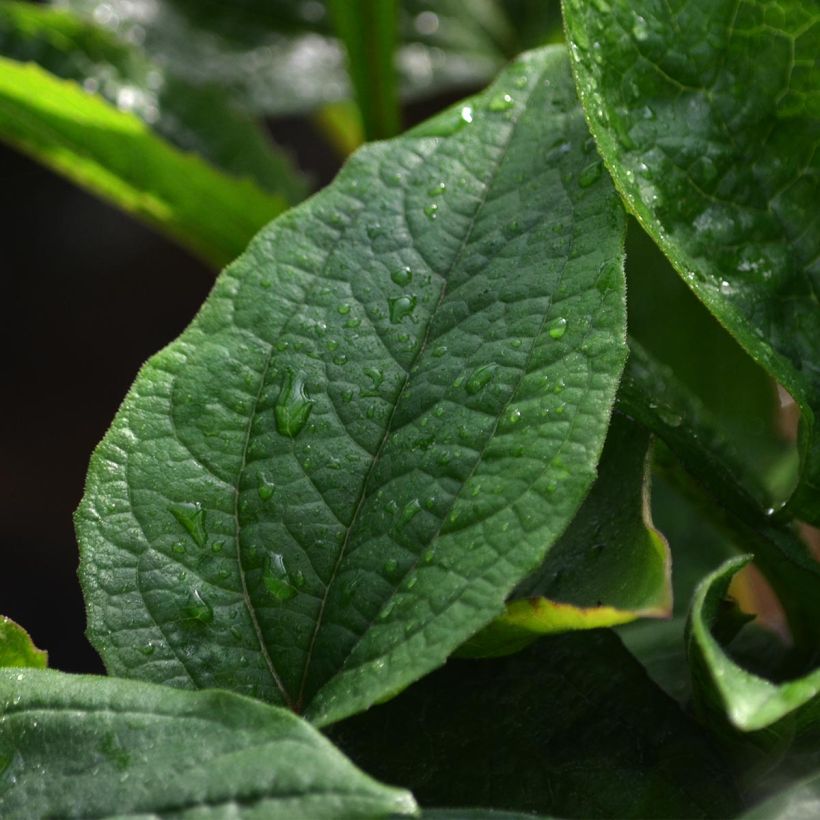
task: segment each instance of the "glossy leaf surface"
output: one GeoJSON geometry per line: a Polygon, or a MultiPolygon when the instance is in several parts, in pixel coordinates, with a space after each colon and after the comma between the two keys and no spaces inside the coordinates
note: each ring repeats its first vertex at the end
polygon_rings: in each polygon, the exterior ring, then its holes
{"type": "Polygon", "coordinates": [[[408,793],[379,784],[360,771],[314,729],[290,712],[224,692],[188,693],[144,683],[42,671],[0,670],[0,814],[7,820],[21,820],[34,817],[74,817],[229,818],[313,819],[372,818],[414,813],[415,803],[408,793]]]}
{"type": "Polygon", "coordinates": [[[718,703],[736,729],[749,732],[767,728],[788,717],[795,721],[797,731],[811,731],[820,737],[820,669],[796,679],[780,683],[771,682],[751,673],[737,665],[724,651],[709,629],[717,618],[719,605],[726,595],[731,577],[750,559],[746,556],[729,560],[704,580],[696,592],[692,605],[688,627],[688,651],[697,687],[703,699],[718,703]]]}
{"type": "Polygon", "coordinates": [[[47,653],[37,648],[26,631],[12,620],[4,616],[0,616],[0,667],[21,667],[44,668],[47,664],[47,653]]]}
{"type": "Polygon", "coordinates": [[[618,625],[643,617],[670,617],[672,609],[671,568],[669,548],[662,534],[653,527],[649,505],[649,434],[624,416],[616,413],[610,425],[595,484],[567,530],[550,551],[542,566],[513,591],[504,614],[462,648],[462,654],[491,655],[507,651],[542,634],[618,625]]]}
{"type": "Polygon", "coordinates": [[[442,669],[423,679],[388,703],[339,724],[330,731],[335,741],[359,764],[375,775],[411,787],[421,805],[493,807],[566,817],[682,818],[730,816],[739,808],[731,777],[705,735],[654,685],[612,632],[598,630],[546,637],[516,655],[496,660],[452,660],[442,669]]]}
{"type": "Polygon", "coordinates": [[[792,512],[815,523],[820,521],[820,438],[815,433],[815,416],[820,405],[820,378],[817,367],[820,314],[818,307],[820,240],[817,203],[820,198],[817,146],[820,141],[820,100],[816,56],[820,47],[820,12],[816,4],[793,0],[770,4],[761,0],[691,0],[672,8],[655,0],[564,0],[565,19],[580,96],[601,153],[625,202],[672,262],[689,286],[753,357],[793,395],[802,410],[802,480],[790,502],[792,512]]]}
{"type": "Polygon", "coordinates": [[[0,137],[81,185],[166,232],[215,265],[223,265],[240,253],[251,236],[264,224],[287,207],[283,198],[267,193],[249,180],[238,180],[221,173],[193,155],[183,153],[152,132],[146,124],[131,113],[123,112],[72,82],[59,79],[33,64],[24,64],[0,57],[0,137]]]}
{"type": "Polygon", "coordinates": [[[270,225],[223,275],[199,316],[181,338],[146,365],[94,459],[77,521],[91,636],[111,672],[187,687],[223,687],[295,707],[322,724],[369,706],[443,663],[449,653],[498,614],[513,586],[536,567],[574,514],[593,480],[624,356],[623,213],[606,176],[585,180],[588,138],[562,47],[552,47],[520,57],[489,90],[391,142],[373,144],[356,153],[331,187],[270,225]]]}
{"type": "Polygon", "coordinates": [[[78,83],[88,92],[99,95],[122,111],[133,113],[152,130],[181,150],[197,153],[229,175],[250,178],[267,191],[293,204],[303,198],[307,191],[305,182],[288,158],[269,141],[257,122],[230,102],[226,95],[215,88],[203,89],[181,80],[148,58],[139,47],[119,40],[104,29],[62,10],[18,2],[0,2],[0,55],[21,62],[33,61],[55,76],[78,83]]]}

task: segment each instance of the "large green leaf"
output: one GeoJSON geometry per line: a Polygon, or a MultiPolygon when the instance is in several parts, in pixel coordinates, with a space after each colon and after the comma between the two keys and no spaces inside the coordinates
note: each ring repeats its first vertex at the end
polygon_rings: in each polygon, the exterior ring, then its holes
{"type": "Polygon", "coordinates": [[[465,655],[490,656],[513,650],[543,634],[616,625],[642,618],[669,617],[672,610],[671,570],[669,549],[664,537],[652,525],[649,503],[649,434],[622,415],[616,413],[610,425],[595,484],[567,530],[551,550],[542,565],[513,591],[504,614],[466,644],[460,652],[465,655]]]}
{"type": "Polygon", "coordinates": [[[802,480],[790,501],[792,513],[820,523],[820,437],[815,435],[815,415],[820,407],[820,377],[817,365],[820,313],[818,306],[820,239],[817,202],[820,198],[820,174],[816,151],[820,133],[820,87],[816,56],[820,48],[820,8],[798,0],[692,0],[671,6],[658,0],[564,0],[564,11],[579,91],[598,147],[624,200],[697,295],[755,359],[792,394],[802,410],[800,446],[803,464],[802,480]]]}
{"type": "Polygon", "coordinates": [[[0,57],[0,137],[75,181],[165,231],[214,264],[224,264],[239,254],[251,236],[264,224],[287,207],[283,198],[266,193],[250,180],[238,180],[219,172],[194,155],[183,153],[153,133],[146,124],[131,113],[120,111],[105,101],[84,91],[78,84],[56,78],[35,65],[21,63],[0,57]]]}
{"type": "Polygon", "coordinates": [[[329,818],[372,818],[415,813],[414,799],[406,792],[383,786],[360,771],[315,730],[290,712],[224,692],[189,693],[144,683],[40,671],[0,670],[0,815],[6,820],[51,817],[90,817],[213,818],[281,818],[285,820],[329,818]]]}
{"type": "Polygon", "coordinates": [[[320,724],[339,719],[384,698],[443,662],[451,651],[497,615],[513,586],[536,567],[575,513],[593,480],[624,358],[623,212],[606,177],[589,178],[586,129],[575,97],[564,48],[554,47],[521,56],[489,90],[391,142],[371,144],[354,155],[332,186],[270,225],[220,278],[201,313],[181,338],[147,364],[94,458],[77,520],[91,637],[111,672],[183,686],[228,688],[301,709],[320,724]]]}
{"type": "Polygon", "coordinates": [[[422,805],[491,807],[535,811],[560,817],[683,818],[731,816],[739,805],[730,774],[704,734],[652,683],[611,632],[600,630],[547,637],[516,655],[489,661],[453,660],[388,703],[332,727],[331,734],[352,759],[378,777],[408,786],[422,805]]]}
{"type": "Polygon", "coordinates": [[[98,94],[121,110],[133,113],[158,134],[182,150],[198,153],[228,174],[238,177],[250,177],[264,189],[293,203],[304,197],[306,190],[304,181],[285,155],[276,149],[253,119],[233,106],[224,94],[214,88],[200,88],[180,80],[147,58],[138,47],[116,39],[106,30],[64,11],[20,2],[0,2],[0,54],[20,62],[34,61],[55,76],[76,82],[89,92],[98,94]]]}
{"type": "Polygon", "coordinates": [[[37,648],[26,631],[12,620],[4,616],[0,616],[0,667],[23,667],[44,668],[47,664],[47,653],[37,648]]]}
{"type": "Polygon", "coordinates": [[[749,556],[742,556],[728,561],[704,579],[695,594],[687,627],[688,652],[694,676],[696,693],[707,710],[714,704],[724,713],[735,728],[745,732],[751,732],[771,727],[788,719],[791,723],[790,728],[800,734],[809,733],[820,740],[820,668],[795,680],[777,683],[762,678],[742,668],[727,655],[710,630],[712,625],[717,619],[720,605],[726,594],[731,577],[749,561],[749,556]]]}
{"type": "MultiPolygon", "coordinates": [[[[333,35],[326,2],[252,0],[228,3],[193,0],[52,0],[56,5],[67,7],[88,18],[93,19],[127,41],[139,40],[157,61],[194,84],[220,86],[254,110],[270,114],[309,111],[322,104],[350,96],[342,46],[333,35]]],[[[404,0],[400,9],[400,43],[396,58],[400,89],[407,98],[450,89],[475,87],[489,80],[500,69],[507,55],[514,52],[514,34],[498,0],[472,0],[468,7],[459,0],[438,0],[433,11],[424,0],[404,0]]]]}

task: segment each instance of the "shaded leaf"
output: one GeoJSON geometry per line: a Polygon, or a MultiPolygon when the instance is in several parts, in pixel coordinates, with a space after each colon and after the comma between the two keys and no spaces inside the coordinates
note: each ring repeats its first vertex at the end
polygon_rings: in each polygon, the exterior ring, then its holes
{"type": "Polygon", "coordinates": [[[212,263],[220,266],[236,256],[261,226],[286,208],[284,199],[268,194],[248,180],[238,180],[221,173],[193,155],[182,153],[157,136],[136,115],[120,111],[72,82],[60,80],[33,64],[23,64],[0,57],[0,137],[81,185],[166,232],[212,263]]]}
{"type": "Polygon", "coordinates": [[[820,315],[817,305],[820,247],[817,204],[820,194],[816,147],[820,138],[820,102],[816,56],[820,48],[820,13],[815,5],[792,0],[775,4],[754,0],[696,0],[671,8],[654,0],[564,0],[565,19],[581,98],[602,156],[626,202],[693,291],[758,362],[791,393],[801,408],[801,482],[790,500],[790,512],[815,523],[820,522],[820,438],[815,433],[815,415],[820,404],[820,377],[817,362],[820,315]]]}
{"type": "Polygon", "coordinates": [[[662,534],[653,527],[649,505],[649,434],[622,415],[616,414],[612,420],[598,470],[598,476],[589,494],[567,530],[550,551],[540,568],[515,588],[507,604],[506,613],[469,641],[460,651],[463,655],[490,656],[514,650],[541,634],[622,624],[640,618],[669,617],[672,609],[671,568],[669,548],[662,534]]]}
{"type": "Polygon", "coordinates": [[[47,653],[37,648],[26,631],[12,620],[4,616],[0,616],[0,667],[22,667],[43,668],[47,666],[47,653]]]}
{"type": "Polygon", "coordinates": [[[414,813],[415,803],[409,793],[383,786],[361,772],[308,724],[286,711],[223,692],[187,693],[149,684],[53,672],[0,670],[0,814],[8,820],[36,817],[100,817],[149,816],[153,818],[306,818],[371,818],[414,813]]]}
{"type": "Polygon", "coordinates": [[[743,820],[812,820],[820,814],[820,772],[806,779],[787,786],[781,791],[742,815],[743,820]]]}
{"type": "Polygon", "coordinates": [[[587,138],[563,47],[522,55],[489,90],[395,140],[367,146],[354,155],[333,185],[270,225],[222,276],[202,311],[182,337],[146,365],[94,459],[77,521],[91,637],[111,672],[180,686],[228,688],[301,709],[318,724],[332,722],[384,698],[442,663],[450,652],[498,614],[514,585],[535,568],[575,513],[594,478],[624,357],[623,212],[606,178],[579,185],[587,138]],[[561,380],[565,386],[560,397],[550,389],[561,380]]]}
{"type": "Polygon", "coordinates": [[[332,727],[332,736],[351,757],[375,775],[410,787],[421,804],[489,807],[550,813],[566,817],[730,817],[739,806],[730,775],[706,737],[649,679],[612,632],[601,630],[546,637],[516,655],[494,660],[450,660],[445,667],[417,683],[390,702],[332,727]]]}

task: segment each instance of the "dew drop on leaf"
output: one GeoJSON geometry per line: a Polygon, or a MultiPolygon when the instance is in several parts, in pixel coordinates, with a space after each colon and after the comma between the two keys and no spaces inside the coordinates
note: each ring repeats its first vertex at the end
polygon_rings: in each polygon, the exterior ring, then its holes
{"type": "Polygon", "coordinates": [[[490,364],[477,368],[468,379],[465,386],[468,393],[474,395],[482,390],[492,378],[496,365],[490,364]]]}
{"type": "Polygon", "coordinates": [[[562,338],[565,334],[567,326],[567,319],[563,317],[557,317],[551,324],[548,332],[551,338],[556,339],[556,340],[562,338]]]}
{"type": "Polygon", "coordinates": [[[297,590],[293,584],[285,565],[282,554],[275,553],[267,559],[262,579],[266,589],[278,603],[285,602],[291,599],[297,594],[297,590]]]}
{"type": "Polygon", "coordinates": [[[189,534],[199,547],[203,547],[207,540],[207,535],[204,523],[204,511],[199,503],[183,503],[170,506],[168,509],[189,534]]]}
{"type": "Polygon", "coordinates": [[[494,96],[490,101],[488,105],[488,110],[495,112],[501,112],[509,110],[514,104],[514,99],[507,93],[494,96]]]}
{"type": "Polygon", "coordinates": [[[578,183],[581,188],[585,188],[589,187],[600,178],[602,171],[602,163],[598,158],[585,167],[580,173],[578,179],[578,183]]]}
{"type": "Polygon", "coordinates": [[[304,427],[310,415],[314,402],[309,397],[306,391],[303,378],[297,377],[293,370],[288,368],[285,373],[281,390],[274,411],[276,427],[279,434],[294,439],[304,427]]]}
{"type": "Polygon", "coordinates": [[[213,609],[209,602],[204,598],[200,591],[195,589],[191,592],[188,602],[183,610],[183,621],[189,624],[199,624],[203,625],[210,624],[214,618],[214,614],[213,609]]]}
{"type": "Polygon", "coordinates": [[[406,317],[411,315],[416,305],[416,296],[406,294],[401,296],[388,299],[389,315],[391,323],[398,324],[406,317]]]}
{"type": "Polygon", "coordinates": [[[391,278],[394,283],[400,286],[407,286],[412,280],[412,272],[409,267],[403,267],[393,271],[391,274],[391,278]]]}

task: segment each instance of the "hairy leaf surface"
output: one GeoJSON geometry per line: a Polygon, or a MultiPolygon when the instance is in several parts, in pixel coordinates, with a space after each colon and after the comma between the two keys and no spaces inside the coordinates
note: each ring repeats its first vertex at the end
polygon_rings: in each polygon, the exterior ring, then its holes
{"type": "Polygon", "coordinates": [[[671,563],[668,545],[662,534],[653,527],[649,505],[649,434],[624,416],[616,413],[610,425],[595,484],[567,530],[550,551],[542,565],[513,591],[504,614],[460,649],[461,654],[488,656],[510,651],[540,635],[577,629],[590,629],[627,623],[638,618],[669,617],[672,610],[671,563]]]}
{"type": "Polygon", "coordinates": [[[421,680],[390,702],[334,726],[330,734],[353,759],[373,774],[412,788],[421,805],[490,807],[530,811],[562,817],[685,818],[732,816],[738,805],[732,779],[706,735],[654,685],[612,632],[598,630],[546,637],[516,655],[494,660],[450,660],[444,668],[421,680]]]}
{"type": "Polygon", "coordinates": [[[37,648],[26,631],[12,620],[4,616],[0,616],[0,667],[23,667],[44,668],[47,664],[47,653],[37,648]]]}
{"type": "Polygon", "coordinates": [[[601,153],[624,200],[696,294],[754,358],[794,396],[802,411],[801,449],[803,477],[791,500],[791,512],[816,523],[820,520],[820,436],[815,435],[815,417],[820,407],[820,372],[817,365],[820,348],[820,226],[820,168],[817,161],[820,138],[820,73],[816,57],[820,47],[820,7],[797,0],[770,3],[759,0],[691,0],[671,6],[656,0],[564,0],[565,19],[580,96],[601,153]]]}
{"type": "Polygon", "coordinates": [[[181,338],[147,364],[94,458],[77,522],[91,637],[111,672],[187,687],[223,687],[300,709],[322,724],[372,705],[443,662],[451,651],[497,615],[513,586],[536,567],[575,513],[593,480],[624,358],[623,213],[607,178],[584,179],[588,139],[562,47],[552,47],[520,57],[491,88],[392,142],[374,144],[356,153],[330,188],[271,224],[221,277],[203,310],[181,338]]]}
{"type": "Polygon", "coordinates": [[[121,110],[133,113],[158,134],[180,149],[197,153],[231,176],[251,178],[262,188],[292,204],[303,198],[307,191],[305,182],[288,158],[268,140],[257,122],[232,104],[225,94],[215,88],[200,88],[181,80],[148,58],[138,47],[117,39],[104,29],[62,10],[18,2],[0,2],[0,54],[20,62],[32,61],[56,76],[76,82],[90,93],[98,94],[121,110]]]}
{"type": "Polygon", "coordinates": [[[374,818],[415,813],[415,804],[409,793],[379,784],[360,771],[313,728],[290,712],[224,692],[182,692],[146,683],[40,671],[0,670],[0,814],[6,820],[24,820],[35,817],[93,817],[210,818],[217,820],[240,818],[300,819],[374,818]]]}
{"type": "Polygon", "coordinates": [[[81,185],[166,232],[214,264],[221,265],[236,257],[260,227],[287,207],[284,198],[267,193],[248,179],[239,180],[220,172],[193,155],[183,153],[152,132],[135,114],[121,111],[83,89],[76,83],[59,79],[33,64],[26,64],[0,57],[0,137],[81,185]]]}

